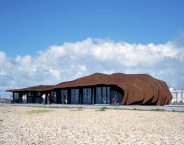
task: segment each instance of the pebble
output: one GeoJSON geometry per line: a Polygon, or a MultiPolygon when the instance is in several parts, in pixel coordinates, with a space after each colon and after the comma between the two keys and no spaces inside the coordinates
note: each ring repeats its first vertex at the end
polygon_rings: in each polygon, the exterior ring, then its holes
{"type": "Polygon", "coordinates": [[[176,145],[184,145],[184,113],[174,112],[143,111],[125,110],[107,110],[102,112],[100,111],[95,111],[95,109],[84,109],[81,111],[71,111],[68,109],[52,109],[52,111],[41,114],[30,114],[26,112],[38,108],[28,107],[4,106],[0,106],[0,121],[0,131],[0,145],[23,145],[27,144],[29,145],[33,144],[36,145],[41,144],[48,145],[53,144],[58,145],[62,144],[71,145],[118,145],[124,144],[129,145],[135,144],[139,145],[158,145],[156,144],[169,145],[173,144],[176,145]]]}

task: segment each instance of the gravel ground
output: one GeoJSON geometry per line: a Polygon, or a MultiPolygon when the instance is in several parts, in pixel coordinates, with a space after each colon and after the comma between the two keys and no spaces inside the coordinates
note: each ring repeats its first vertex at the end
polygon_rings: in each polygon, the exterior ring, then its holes
{"type": "Polygon", "coordinates": [[[147,111],[125,110],[116,110],[108,109],[105,111],[99,111],[99,109],[76,109],[72,108],[64,109],[49,109],[30,107],[0,106],[0,145],[13,145],[11,144],[22,145],[35,144],[48,145],[52,144],[59,145],[115,145],[119,144],[132,145],[163,145],[167,144],[170,145],[184,145],[184,113],[178,112],[147,111]]]}

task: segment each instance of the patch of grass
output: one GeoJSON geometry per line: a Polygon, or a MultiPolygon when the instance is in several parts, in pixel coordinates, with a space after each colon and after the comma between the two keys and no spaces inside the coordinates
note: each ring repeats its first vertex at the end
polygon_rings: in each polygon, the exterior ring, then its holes
{"type": "Polygon", "coordinates": [[[105,110],[109,108],[106,107],[102,107],[98,110],[96,111],[107,111],[105,110]]]}
{"type": "Polygon", "coordinates": [[[111,108],[114,110],[128,110],[141,111],[166,111],[163,109],[145,109],[131,108],[111,108]]]}
{"type": "Polygon", "coordinates": [[[152,109],[149,111],[158,111],[162,112],[166,110],[162,109],[152,109]]]}
{"type": "Polygon", "coordinates": [[[41,114],[51,112],[53,110],[47,109],[40,109],[36,110],[32,110],[25,112],[28,114],[41,114]]]}
{"type": "Polygon", "coordinates": [[[76,109],[72,109],[69,111],[83,111],[83,109],[84,108],[80,107],[76,109]]]}
{"type": "Polygon", "coordinates": [[[161,111],[161,112],[166,110],[162,109],[153,109],[153,111],[161,111]]]}
{"type": "MultiPolygon", "coordinates": [[[[113,110],[130,110],[132,109],[122,108],[112,108],[113,110]]],[[[110,109],[111,109],[111,108],[110,108],[110,109]]]]}
{"type": "Polygon", "coordinates": [[[131,111],[132,110],[139,111],[143,111],[145,110],[134,108],[111,108],[114,110],[130,110],[131,111]]]}
{"type": "Polygon", "coordinates": [[[79,109],[78,107],[78,111],[82,111],[83,109],[81,106],[79,109]]]}
{"type": "Polygon", "coordinates": [[[173,102],[169,104],[171,105],[184,105],[184,103],[180,101],[181,102],[173,102]]]}
{"type": "Polygon", "coordinates": [[[166,110],[162,109],[139,109],[135,108],[132,110],[141,111],[157,111],[162,112],[166,110]]]}

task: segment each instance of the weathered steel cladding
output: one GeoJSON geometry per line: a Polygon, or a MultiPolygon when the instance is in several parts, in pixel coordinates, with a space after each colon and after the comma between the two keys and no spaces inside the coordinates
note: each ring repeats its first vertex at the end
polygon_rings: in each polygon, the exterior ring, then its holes
{"type": "Polygon", "coordinates": [[[172,96],[168,88],[167,84],[163,81],[156,79],[149,75],[145,74],[129,74],[115,73],[110,75],[98,73],[96,73],[91,75],[74,80],[73,81],[63,82],[56,85],[50,86],[52,85],[43,85],[26,88],[20,89],[7,90],[12,92],[17,91],[47,91],[56,89],[67,88],[84,87],[88,86],[105,85],[114,85],[120,87],[124,92],[124,96],[122,102],[120,102],[120,104],[125,105],[136,104],[157,105],[165,105],[170,103],[172,98],[172,96]]]}

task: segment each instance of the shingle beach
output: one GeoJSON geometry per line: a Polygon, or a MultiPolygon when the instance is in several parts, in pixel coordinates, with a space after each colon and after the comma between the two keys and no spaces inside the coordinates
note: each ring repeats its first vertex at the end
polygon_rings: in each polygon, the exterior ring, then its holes
{"type": "Polygon", "coordinates": [[[32,107],[8,106],[0,106],[0,145],[27,145],[32,144],[39,145],[52,145],[50,144],[59,145],[117,145],[119,144],[132,145],[184,145],[184,113],[180,112],[151,111],[123,110],[119,110],[107,109],[104,111],[98,111],[101,109],[91,109],[69,108],[50,109],[32,107]]]}

